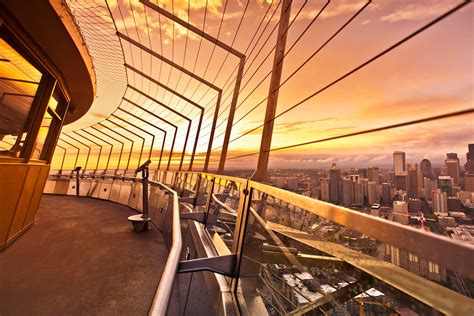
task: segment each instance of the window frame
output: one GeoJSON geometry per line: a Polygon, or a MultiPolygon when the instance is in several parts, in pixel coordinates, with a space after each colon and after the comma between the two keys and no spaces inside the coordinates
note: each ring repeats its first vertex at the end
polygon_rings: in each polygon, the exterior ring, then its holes
{"type": "Polygon", "coordinates": [[[8,16],[0,16],[0,37],[4,40],[34,67],[42,74],[42,76],[34,97],[33,101],[25,123],[22,134],[27,133],[18,158],[5,155],[0,155],[0,161],[17,162],[22,162],[27,163],[31,161],[48,164],[51,162],[55,147],[61,131],[63,123],[70,105],[70,97],[68,91],[62,87],[57,78],[47,65],[45,55],[42,51],[23,29],[13,21],[7,21],[8,16]],[[48,111],[53,118],[50,125],[38,160],[32,158],[35,149],[43,119],[48,111]],[[49,102],[53,95],[57,98],[58,104],[55,111],[49,107],[49,102]]]}

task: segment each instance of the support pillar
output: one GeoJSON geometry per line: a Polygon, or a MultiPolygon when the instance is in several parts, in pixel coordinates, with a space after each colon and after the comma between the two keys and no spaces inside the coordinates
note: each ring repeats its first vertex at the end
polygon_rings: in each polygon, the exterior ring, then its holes
{"type": "Polygon", "coordinates": [[[281,79],[287,37],[292,0],[283,0],[279,25],[275,54],[267,104],[264,124],[263,129],[259,156],[258,159],[257,169],[250,180],[265,182],[269,181],[268,172],[268,164],[270,153],[271,144],[273,132],[274,122],[278,100],[279,90],[281,79]]]}

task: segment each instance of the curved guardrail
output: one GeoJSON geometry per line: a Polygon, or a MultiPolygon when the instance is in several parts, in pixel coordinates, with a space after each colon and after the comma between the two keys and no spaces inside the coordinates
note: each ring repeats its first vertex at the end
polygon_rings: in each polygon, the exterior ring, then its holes
{"type": "MultiPolygon", "coordinates": [[[[228,293],[236,293],[245,275],[241,275],[239,263],[246,260],[244,238],[256,238],[255,243],[265,242],[257,226],[271,235],[270,241],[276,241],[281,236],[330,255],[336,263],[340,261],[356,270],[380,281],[390,287],[398,290],[428,307],[446,313],[473,309],[471,299],[404,269],[374,257],[360,253],[335,242],[322,242],[313,238],[310,233],[276,222],[256,211],[267,206],[275,207],[284,203],[286,208],[290,205],[306,212],[312,216],[320,217],[342,227],[359,232],[376,240],[405,250],[422,258],[430,259],[453,271],[458,272],[469,278],[473,276],[469,260],[474,252],[474,246],[463,243],[458,243],[446,237],[365,214],[260,183],[239,178],[196,172],[164,172],[155,174],[156,181],[149,181],[151,187],[158,187],[173,197],[168,200],[168,219],[171,223],[171,230],[162,233],[171,233],[170,252],[155,296],[150,311],[150,315],[166,315],[179,269],[181,253],[184,246],[181,234],[180,215],[180,201],[190,202],[194,200],[194,212],[205,213],[204,221],[197,225],[203,232],[210,229],[215,249],[222,247],[229,248],[224,253],[232,252],[238,259],[228,293]],[[219,215],[235,217],[235,221],[225,228],[232,234],[227,247],[216,232],[215,225],[219,225],[219,215]],[[238,206],[228,204],[230,200],[239,201],[238,206]],[[425,291],[419,292],[419,284],[423,284],[425,291]],[[249,217],[253,218],[255,222],[249,222],[249,217]],[[216,221],[208,223],[208,218],[216,221]],[[402,280],[412,280],[411,284],[402,280]],[[438,250],[441,245],[443,253],[438,250]],[[212,211],[213,216],[208,217],[212,211]]],[[[287,245],[275,243],[288,261],[307,260],[285,250],[287,245]]],[[[139,182],[141,178],[104,175],[99,178],[139,182]]],[[[304,308],[312,308],[318,304],[313,302],[304,308]]],[[[73,176],[67,176],[71,184],[75,182],[73,176]]],[[[270,244],[264,244],[264,249],[274,247],[270,244]]],[[[275,258],[279,258],[278,253],[270,252],[275,258]]]]}
{"type": "Polygon", "coordinates": [[[182,246],[182,240],[180,223],[179,200],[177,192],[165,185],[161,183],[153,181],[150,181],[151,184],[155,184],[163,188],[173,195],[173,204],[172,235],[172,244],[166,264],[155,296],[149,313],[151,315],[165,315],[168,308],[178,268],[182,246]]]}

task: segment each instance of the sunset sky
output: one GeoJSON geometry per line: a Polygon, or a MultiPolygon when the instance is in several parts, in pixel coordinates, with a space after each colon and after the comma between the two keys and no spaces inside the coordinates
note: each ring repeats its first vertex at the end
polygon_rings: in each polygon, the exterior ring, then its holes
{"type": "MultiPolygon", "coordinates": [[[[474,86],[472,5],[468,5],[378,60],[291,111],[276,119],[272,144],[274,148],[472,108],[474,86]]],[[[122,100],[123,96],[180,126],[175,151],[183,149],[186,121],[127,87],[127,75],[128,84],[193,119],[191,137],[186,150],[191,153],[199,115],[198,109],[124,67],[124,62],[136,68],[206,108],[201,137],[198,143],[198,164],[206,152],[217,93],[116,36],[114,25],[104,2],[96,0],[93,6],[91,1],[67,1],[77,20],[94,61],[97,77],[97,97],[89,113],[79,121],[63,128],[67,132],[86,127],[104,119],[119,106],[172,133],[172,128],[122,100]]],[[[280,8],[279,1],[231,1],[209,0],[180,1],[161,1],[157,4],[248,56],[231,137],[228,158],[259,151],[262,128],[237,139],[242,134],[262,124],[268,92],[280,8]],[[258,104],[255,110],[245,115],[258,104]]],[[[372,2],[339,34],[280,89],[277,114],[287,109],[460,3],[460,1],[387,1],[372,2]]],[[[468,143],[474,142],[473,114],[453,118],[376,133],[275,152],[271,154],[270,167],[312,168],[329,166],[333,161],[342,166],[391,165],[393,150],[407,151],[407,162],[418,162],[425,157],[440,165],[447,152],[457,152],[463,163],[468,143]]],[[[107,1],[118,31],[223,89],[223,98],[213,149],[212,168],[217,163],[227,121],[238,59],[213,45],[135,0],[131,1],[107,1]]],[[[290,22],[294,21],[289,29],[282,78],[282,83],[340,27],[365,5],[365,1],[331,1],[297,43],[293,45],[327,1],[293,1],[290,22]]],[[[227,160],[228,168],[254,168],[257,160],[255,156],[227,160]]],[[[132,119],[133,123],[157,134],[153,156],[159,155],[162,134],[144,122],[132,119]]],[[[53,166],[57,165],[62,152],[58,151],[53,166]]],[[[168,137],[165,148],[170,149],[172,137],[168,137]]],[[[122,112],[115,112],[118,116],[128,117],[122,112]]],[[[110,122],[103,123],[118,131],[110,122]]]]}

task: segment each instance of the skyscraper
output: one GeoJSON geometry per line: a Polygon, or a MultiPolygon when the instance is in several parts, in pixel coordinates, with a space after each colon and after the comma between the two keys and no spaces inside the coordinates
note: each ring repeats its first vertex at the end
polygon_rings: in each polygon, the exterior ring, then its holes
{"type": "Polygon", "coordinates": [[[329,187],[329,182],[326,178],[322,178],[324,179],[321,179],[321,200],[325,201],[329,201],[330,200],[329,187]]]}
{"type": "Polygon", "coordinates": [[[460,174],[460,165],[459,160],[456,153],[448,153],[445,162],[446,169],[447,175],[451,177],[453,180],[455,186],[459,186],[460,174]]]}
{"type": "Polygon", "coordinates": [[[358,206],[362,206],[364,203],[363,184],[359,182],[355,182],[357,183],[353,183],[354,189],[354,197],[353,204],[358,206]]]}
{"type": "Polygon", "coordinates": [[[466,173],[473,174],[474,174],[474,144],[469,144],[468,147],[468,151],[466,154],[467,161],[466,161],[465,165],[465,169],[466,173]]]}
{"type": "Polygon", "coordinates": [[[432,168],[431,162],[427,159],[423,159],[420,163],[420,167],[422,174],[423,177],[426,178],[431,178],[433,177],[432,168]]]}
{"type": "Polygon", "coordinates": [[[447,206],[447,193],[440,190],[441,189],[437,189],[432,191],[432,200],[433,212],[446,212],[448,211],[447,206]]]}
{"type": "Polygon", "coordinates": [[[379,168],[377,167],[370,166],[367,170],[367,174],[369,181],[373,181],[376,182],[377,186],[380,182],[379,177],[379,168]]]}
{"type": "Polygon", "coordinates": [[[341,190],[340,188],[342,180],[341,181],[341,176],[340,169],[337,169],[335,165],[332,165],[334,166],[330,169],[329,180],[329,198],[331,203],[338,204],[340,201],[340,194],[341,190]]]}
{"type": "Polygon", "coordinates": [[[358,171],[359,176],[362,178],[367,178],[367,168],[359,168],[358,171]]]}
{"type": "Polygon", "coordinates": [[[470,173],[465,175],[465,190],[470,192],[474,192],[474,173],[470,173]]]}
{"type": "Polygon", "coordinates": [[[379,199],[377,198],[376,183],[373,181],[369,181],[367,185],[368,187],[368,204],[371,205],[379,202],[379,199]]]}
{"type": "Polygon", "coordinates": [[[452,178],[448,176],[442,176],[438,177],[438,188],[443,192],[447,193],[448,196],[452,196],[453,194],[453,186],[454,182],[452,178]]]}
{"type": "Polygon", "coordinates": [[[354,189],[353,184],[350,178],[344,178],[343,181],[343,196],[342,201],[344,206],[348,207],[352,205],[353,203],[354,189]]]}
{"type": "Polygon", "coordinates": [[[395,187],[398,191],[399,190],[407,191],[408,180],[407,179],[408,176],[406,174],[404,175],[395,175],[395,187]]]}
{"type": "Polygon", "coordinates": [[[382,186],[382,203],[385,205],[391,205],[392,200],[391,191],[391,187],[390,183],[383,183],[382,186]]]}
{"type": "Polygon", "coordinates": [[[396,150],[393,154],[394,168],[395,175],[401,175],[405,174],[406,168],[406,163],[405,152],[397,151],[396,150]]]}
{"type": "Polygon", "coordinates": [[[407,193],[409,198],[418,198],[418,185],[417,168],[417,164],[410,164],[409,163],[408,168],[407,181],[408,179],[407,188],[407,193]]]}

